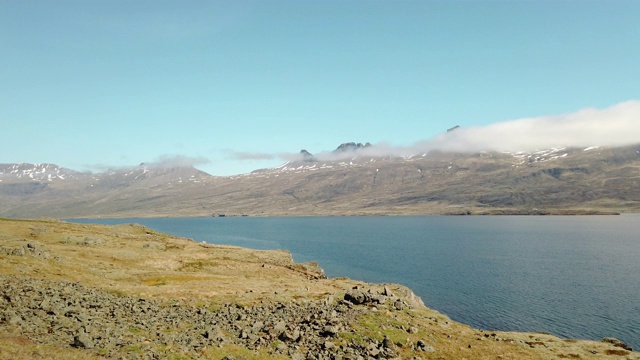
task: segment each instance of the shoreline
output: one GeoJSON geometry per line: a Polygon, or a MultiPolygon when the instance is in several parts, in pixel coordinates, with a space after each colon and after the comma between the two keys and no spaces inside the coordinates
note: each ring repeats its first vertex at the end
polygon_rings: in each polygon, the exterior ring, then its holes
{"type": "MultiPolygon", "coordinates": [[[[567,209],[533,209],[529,210],[525,209],[520,210],[504,209],[492,209],[490,210],[469,210],[453,211],[438,213],[362,213],[328,214],[318,213],[304,214],[284,213],[262,214],[224,214],[224,217],[217,214],[170,215],[150,215],[138,214],[97,216],[63,217],[58,219],[62,221],[87,219],[132,219],[139,218],[143,219],[162,218],[222,218],[263,217],[353,217],[420,216],[606,216],[635,215],[640,214],[640,212],[630,212],[599,210],[567,209]]],[[[46,217],[46,219],[57,220],[57,218],[46,217]]]]}
{"type": "MultiPolygon", "coordinates": [[[[512,355],[525,359],[543,358],[545,354],[575,354],[587,359],[617,353],[636,359],[638,355],[610,342],[559,339],[552,335],[479,330],[456,322],[424,305],[410,289],[399,285],[370,284],[345,278],[326,278],[317,264],[294,263],[290,253],[282,251],[260,251],[234,247],[205,244],[156,232],[140,225],[93,225],[54,221],[0,220],[0,235],[3,239],[1,274],[46,282],[30,285],[56,293],[58,297],[81,293],[87,296],[96,291],[124,297],[111,300],[125,305],[143,298],[146,303],[158,301],[152,308],[159,313],[167,310],[160,303],[177,304],[187,313],[201,309],[214,312],[229,306],[248,312],[235,315],[257,317],[260,312],[277,312],[276,304],[283,304],[285,329],[276,336],[269,332],[275,325],[255,318],[264,325],[257,329],[247,327],[212,329],[210,338],[197,332],[188,335],[202,344],[245,356],[264,356],[289,358],[317,348],[318,354],[374,354],[379,358],[392,358],[397,355],[481,358],[479,354],[512,355]],[[308,327],[303,319],[316,313],[328,315],[319,319],[318,328],[308,327]],[[310,335],[300,340],[294,336],[295,330],[310,335]],[[218,330],[222,331],[225,341],[217,342],[218,330]],[[312,306],[302,317],[304,306],[312,306]],[[353,318],[340,316],[357,312],[353,318]]],[[[136,340],[141,333],[151,340],[157,338],[145,328],[122,332],[112,325],[114,343],[110,347],[94,330],[99,324],[89,322],[81,326],[64,319],[77,316],[64,309],[48,310],[42,300],[36,301],[30,296],[23,297],[29,300],[31,314],[38,311],[53,312],[55,320],[72,334],[54,332],[62,338],[49,344],[38,343],[38,337],[23,329],[33,347],[52,346],[84,354],[95,354],[106,347],[110,354],[136,354],[136,340]],[[117,339],[121,336],[133,339],[120,345],[117,339]]],[[[4,323],[19,333],[29,314],[20,310],[7,313],[13,302],[2,302],[4,323]]],[[[175,350],[190,352],[202,346],[165,349],[153,340],[150,353],[167,354],[175,350]]],[[[30,280],[24,280],[12,285],[19,294],[30,280]]],[[[92,314],[91,307],[84,308],[83,302],[73,301],[83,312],[92,314]]],[[[236,321],[215,312],[211,320],[220,315],[223,322],[236,321]]],[[[7,352],[0,339],[0,354],[7,352]]],[[[158,335],[159,343],[168,339],[158,335]]],[[[197,327],[204,334],[208,329],[197,327]]],[[[100,321],[109,323],[108,317],[100,321]]],[[[165,326],[163,322],[153,326],[165,326]]]]}

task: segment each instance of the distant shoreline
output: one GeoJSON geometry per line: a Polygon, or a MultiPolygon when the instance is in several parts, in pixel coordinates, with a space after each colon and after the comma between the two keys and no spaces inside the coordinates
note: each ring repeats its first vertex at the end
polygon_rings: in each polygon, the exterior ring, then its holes
{"type": "Polygon", "coordinates": [[[509,216],[507,215],[518,216],[524,215],[533,216],[557,216],[572,215],[576,216],[589,215],[621,215],[621,213],[614,211],[592,210],[542,210],[535,209],[531,210],[493,210],[478,212],[451,213],[446,215],[474,215],[478,216],[495,215],[502,215],[509,216]]]}
{"type": "Polygon", "coordinates": [[[173,216],[169,215],[147,214],[132,214],[118,215],[114,214],[100,215],[92,215],[77,217],[68,217],[60,218],[60,220],[87,219],[114,219],[137,218],[214,218],[260,217],[341,217],[360,216],[364,217],[387,216],[595,216],[613,216],[625,214],[640,214],[631,212],[627,213],[616,211],[573,209],[522,209],[518,210],[514,209],[487,209],[485,210],[464,210],[439,213],[405,213],[401,214],[389,213],[355,213],[333,214],[293,214],[289,213],[259,214],[235,214],[231,213],[227,214],[195,214],[191,215],[177,214],[173,216]]]}

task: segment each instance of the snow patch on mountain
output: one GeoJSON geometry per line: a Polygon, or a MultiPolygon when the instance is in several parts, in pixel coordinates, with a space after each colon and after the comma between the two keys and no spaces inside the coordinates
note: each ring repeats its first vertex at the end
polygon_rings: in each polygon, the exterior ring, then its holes
{"type": "Polygon", "coordinates": [[[43,163],[38,163],[34,164],[28,163],[20,163],[18,164],[0,164],[0,179],[7,180],[13,179],[18,180],[44,181],[51,182],[61,180],[76,179],[80,178],[83,174],[69,169],[63,168],[53,164],[43,163]]]}
{"type": "MultiPolygon", "coordinates": [[[[244,176],[266,176],[270,174],[285,173],[300,173],[308,171],[315,171],[323,169],[340,168],[346,168],[362,166],[380,161],[389,160],[411,162],[426,158],[433,155],[430,153],[420,153],[412,155],[392,157],[388,156],[381,157],[357,156],[352,157],[347,161],[341,160],[321,162],[317,161],[288,161],[277,167],[257,170],[244,176]]],[[[569,156],[580,149],[571,149],[564,147],[553,148],[528,152],[504,152],[503,154],[509,155],[513,157],[515,161],[514,166],[546,162],[569,156]]],[[[479,156],[483,157],[488,156],[494,156],[494,154],[487,152],[480,152],[479,156]]],[[[588,151],[601,148],[598,146],[592,146],[584,149],[583,151],[588,151]]]]}
{"type": "Polygon", "coordinates": [[[135,184],[147,184],[151,180],[155,185],[164,184],[203,183],[213,176],[192,167],[161,168],[154,164],[148,165],[143,163],[133,168],[109,169],[101,173],[79,172],[61,167],[54,164],[40,163],[33,164],[29,163],[0,164],[0,182],[9,183],[37,182],[42,183],[59,183],[75,181],[86,181],[89,188],[96,188],[129,186],[135,184]]]}
{"type": "Polygon", "coordinates": [[[568,156],[569,153],[566,148],[562,147],[563,148],[553,148],[544,150],[540,150],[532,152],[526,152],[506,153],[519,160],[519,164],[543,162],[552,160],[568,156]]]}

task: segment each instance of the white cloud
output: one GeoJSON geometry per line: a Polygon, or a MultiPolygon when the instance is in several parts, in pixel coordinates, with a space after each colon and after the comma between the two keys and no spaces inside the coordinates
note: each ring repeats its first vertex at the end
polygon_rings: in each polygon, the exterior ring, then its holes
{"type": "Polygon", "coordinates": [[[157,160],[151,163],[145,164],[152,167],[166,168],[181,167],[189,167],[199,165],[209,164],[211,162],[209,159],[202,157],[193,157],[182,155],[161,155],[157,160]]]}
{"type": "MultiPolygon", "coordinates": [[[[568,114],[519,119],[491,124],[483,126],[461,127],[450,132],[444,132],[430,139],[420,141],[410,146],[394,146],[384,142],[355,150],[339,152],[325,151],[316,153],[311,151],[317,161],[343,161],[358,157],[394,157],[418,155],[431,151],[462,152],[494,151],[509,152],[542,150],[561,147],[620,146],[640,143],[640,101],[632,100],[603,109],[587,108],[568,114]]],[[[240,152],[228,151],[227,158],[235,160],[263,160],[280,159],[288,161],[303,160],[303,155],[299,153],[284,153],[240,152]]]]}
{"type": "Polygon", "coordinates": [[[556,147],[611,146],[619,146],[640,143],[640,101],[633,100],[621,103],[605,109],[588,108],[570,114],[513,120],[483,126],[460,128],[454,131],[440,135],[432,139],[417,143],[414,147],[421,150],[466,151],[526,151],[556,147]]]}
{"type": "Polygon", "coordinates": [[[267,153],[259,152],[248,152],[237,151],[228,153],[227,158],[234,160],[271,160],[279,157],[276,155],[267,153]]]}
{"type": "Polygon", "coordinates": [[[407,156],[423,154],[430,151],[463,152],[494,151],[507,152],[530,151],[562,147],[620,146],[640,143],[640,101],[632,100],[603,109],[587,108],[569,114],[520,119],[496,123],[484,126],[462,127],[450,132],[446,132],[427,140],[420,141],[411,146],[401,147],[382,143],[374,144],[374,146],[343,153],[324,152],[313,155],[320,161],[342,160],[356,156],[407,156]]]}

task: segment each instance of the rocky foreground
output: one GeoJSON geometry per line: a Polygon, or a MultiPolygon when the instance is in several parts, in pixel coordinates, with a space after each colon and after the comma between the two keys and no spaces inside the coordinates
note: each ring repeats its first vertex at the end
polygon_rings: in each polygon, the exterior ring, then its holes
{"type": "Polygon", "coordinates": [[[286,253],[207,245],[154,232],[141,226],[97,226],[70,224],[54,221],[26,221],[0,220],[0,359],[81,359],[104,358],[129,359],[257,359],[264,358],[289,359],[639,359],[640,355],[621,342],[611,338],[596,342],[561,339],[548,334],[481,331],[452,321],[445,316],[425,307],[414,294],[402,286],[367,284],[343,278],[328,280],[314,264],[294,264],[286,253]]]}
{"type": "MultiPolygon", "coordinates": [[[[372,357],[389,358],[397,356],[396,346],[387,336],[381,342],[371,338],[368,343],[351,342],[339,345],[335,339],[338,334],[356,336],[349,324],[371,310],[366,307],[354,305],[369,302],[383,304],[390,299],[398,311],[409,305],[389,292],[382,294],[351,290],[346,300],[335,302],[330,298],[323,302],[283,303],[262,303],[251,306],[227,304],[215,309],[188,305],[178,302],[164,303],[155,300],[119,295],[85,287],[77,283],[57,282],[2,276],[0,281],[3,285],[1,306],[4,324],[18,326],[23,335],[42,344],[65,344],[75,348],[93,350],[98,354],[110,357],[125,352],[134,357],[157,359],[164,358],[170,353],[207,356],[209,347],[237,346],[250,350],[261,350],[268,355],[284,354],[296,359],[355,359],[372,357]]],[[[415,344],[405,344],[416,350],[435,352],[434,348],[421,339],[415,344]]],[[[417,332],[415,328],[404,330],[417,332]]]]}

